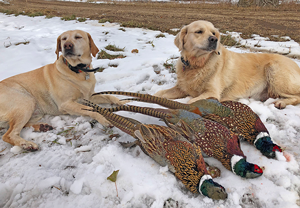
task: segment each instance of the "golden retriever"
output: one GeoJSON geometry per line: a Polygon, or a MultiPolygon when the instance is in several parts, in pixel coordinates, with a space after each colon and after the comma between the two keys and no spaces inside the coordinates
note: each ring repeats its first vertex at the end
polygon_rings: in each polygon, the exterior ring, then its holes
{"type": "Polygon", "coordinates": [[[52,115],[57,115],[66,114],[82,116],[89,116],[95,119],[100,123],[104,125],[109,125],[108,121],[98,113],[81,109],[87,109],[87,107],[79,103],[80,99],[88,99],[97,103],[108,103],[121,104],[117,98],[112,96],[91,96],[94,92],[95,83],[96,83],[94,72],[90,71],[92,59],[91,53],[95,57],[99,50],[96,46],[90,34],[80,30],[73,30],[62,33],[57,39],[57,49],[56,47],[57,60],[53,63],[31,71],[8,78],[0,82],[0,127],[6,128],[9,126],[8,130],[2,137],[4,141],[29,151],[34,151],[38,149],[38,145],[31,141],[27,141],[20,137],[20,132],[23,127],[33,126],[36,131],[45,131],[53,129],[50,125],[37,123],[45,114],[52,115]],[[61,56],[58,55],[62,52],[61,56]]]}
{"type": "Polygon", "coordinates": [[[210,97],[214,97],[221,101],[252,97],[259,100],[265,100],[269,98],[280,98],[274,102],[276,108],[282,109],[289,105],[295,105],[300,103],[300,68],[295,62],[288,58],[281,55],[275,54],[245,53],[237,53],[227,50],[220,42],[220,34],[213,24],[209,22],[200,20],[183,27],[177,35],[174,42],[181,52],[181,57],[178,61],[176,66],[177,80],[176,86],[170,89],[158,91],[155,95],[158,96],[173,99],[181,98],[189,96],[194,97],[188,102],[190,103],[210,97]]]}

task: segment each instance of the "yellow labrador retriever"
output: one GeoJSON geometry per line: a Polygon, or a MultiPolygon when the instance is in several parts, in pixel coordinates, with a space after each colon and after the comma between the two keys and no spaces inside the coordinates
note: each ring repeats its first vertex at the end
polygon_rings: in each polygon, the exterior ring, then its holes
{"type": "Polygon", "coordinates": [[[36,131],[46,131],[53,128],[46,124],[40,124],[36,122],[45,114],[52,115],[71,114],[69,115],[89,116],[95,119],[104,125],[109,125],[108,121],[98,113],[81,109],[87,109],[87,107],[77,102],[81,99],[89,99],[94,102],[99,103],[111,103],[120,104],[119,100],[115,97],[111,96],[98,96],[91,98],[96,82],[93,70],[90,69],[92,60],[91,54],[95,57],[99,51],[89,33],[79,30],[66,31],[57,38],[57,50],[56,48],[57,59],[54,63],[47,65],[35,70],[8,78],[0,82],[0,127],[9,127],[8,131],[2,137],[4,141],[16,146],[19,146],[26,150],[33,151],[38,150],[38,145],[30,141],[27,141],[20,137],[20,132],[24,126],[33,126],[36,131]],[[61,56],[58,55],[62,52],[61,56]]]}
{"type": "Polygon", "coordinates": [[[170,89],[158,91],[155,95],[158,96],[173,99],[181,98],[189,96],[194,97],[188,102],[190,103],[210,97],[215,97],[221,101],[252,97],[256,99],[263,100],[270,98],[280,98],[274,102],[276,108],[282,109],[288,105],[295,105],[300,103],[300,68],[295,62],[288,58],[281,55],[273,54],[236,53],[228,50],[220,44],[220,33],[210,22],[204,21],[195,21],[181,29],[177,35],[174,42],[181,52],[181,59],[179,59],[176,66],[177,80],[176,86],[170,89]]]}

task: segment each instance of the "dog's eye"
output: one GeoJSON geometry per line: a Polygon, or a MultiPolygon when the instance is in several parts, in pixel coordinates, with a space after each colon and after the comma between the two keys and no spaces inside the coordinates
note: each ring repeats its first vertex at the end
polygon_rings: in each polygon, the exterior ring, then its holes
{"type": "Polygon", "coordinates": [[[196,31],[196,33],[201,34],[204,32],[201,30],[198,31],[196,31]]]}
{"type": "Polygon", "coordinates": [[[68,38],[64,37],[61,39],[65,41],[65,40],[68,38]]]}
{"type": "Polygon", "coordinates": [[[81,39],[83,37],[77,36],[75,36],[75,39],[81,39]]]}
{"type": "Polygon", "coordinates": [[[211,33],[214,35],[215,35],[215,32],[211,33]]]}

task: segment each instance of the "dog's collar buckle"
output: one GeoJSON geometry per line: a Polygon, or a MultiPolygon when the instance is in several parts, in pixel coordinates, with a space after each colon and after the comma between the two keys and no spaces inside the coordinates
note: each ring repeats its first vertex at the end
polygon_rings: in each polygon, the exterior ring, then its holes
{"type": "Polygon", "coordinates": [[[186,67],[190,66],[188,59],[186,62],[182,56],[181,58],[181,62],[185,65],[183,67],[183,71],[185,71],[186,67]]]}
{"type": "Polygon", "coordinates": [[[181,61],[185,66],[189,66],[190,65],[188,59],[186,62],[183,57],[181,57],[181,61]]]}

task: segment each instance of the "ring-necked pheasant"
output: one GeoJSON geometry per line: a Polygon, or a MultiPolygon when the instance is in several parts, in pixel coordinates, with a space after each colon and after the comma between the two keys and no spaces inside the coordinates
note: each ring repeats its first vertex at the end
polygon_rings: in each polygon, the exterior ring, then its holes
{"type": "Polygon", "coordinates": [[[112,94],[125,95],[133,97],[137,97],[137,99],[127,99],[130,100],[139,101],[159,104],[165,107],[173,109],[184,109],[188,111],[196,113],[200,115],[205,118],[215,121],[225,126],[245,140],[256,147],[262,154],[269,158],[275,158],[276,156],[275,151],[282,152],[281,147],[272,140],[269,133],[267,129],[260,119],[258,115],[252,111],[250,107],[242,103],[234,101],[229,101],[219,102],[217,99],[211,98],[200,100],[190,104],[185,104],[163,98],[158,97],[147,94],[133,93],[129,92],[111,91],[106,92],[102,92],[94,94],[112,94]]]}
{"type": "Polygon", "coordinates": [[[148,124],[149,125],[143,124],[133,119],[126,118],[107,111],[94,104],[89,101],[85,100],[84,104],[91,107],[96,111],[102,115],[115,126],[126,133],[132,136],[138,140],[138,144],[144,152],[159,164],[163,166],[167,165],[170,171],[174,173],[177,178],[193,193],[200,193],[213,199],[227,199],[227,194],[224,187],[213,181],[211,176],[208,174],[204,160],[199,147],[191,143],[176,131],[168,127],[148,124]]]}
{"type": "Polygon", "coordinates": [[[181,109],[162,109],[141,107],[129,105],[124,105],[114,108],[107,108],[105,109],[111,112],[123,110],[140,113],[163,119],[167,125],[177,131],[191,142],[201,148],[204,153],[210,157],[213,157],[220,161],[227,169],[242,177],[249,178],[255,178],[261,176],[263,172],[259,166],[247,162],[245,156],[240,148],[238,136],[227,129],[227,128],[216,122],[204,118],[194,113],[181,109]]]}

